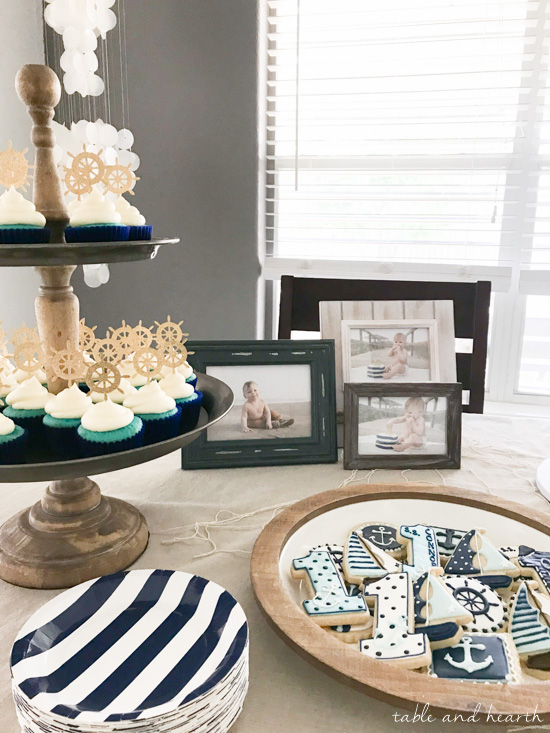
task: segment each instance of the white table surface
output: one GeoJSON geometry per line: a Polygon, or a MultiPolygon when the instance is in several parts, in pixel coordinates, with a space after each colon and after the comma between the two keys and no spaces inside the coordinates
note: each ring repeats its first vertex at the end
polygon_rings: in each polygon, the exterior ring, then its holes
{"type": "MultiPolygon", "coordinates": [[[[206,540],[197,538],[166,545],[167,539],[191,537],[197,531],[204,536],[204,523],[214,521],[219,510],[229,510],[218,517],[227,520],[230,511],[239,515],[290,502],[336,487],[347,481],[378,483],[424,481],[490,493],[542,510],[550,510],[548,502],[535,491],[535,472],[540,460],[550,456],[550,420],[463,415],[463,466],[460,470],[424,471],[344,471],[342,464],[190,471],[181,471],[179,452],[147,464],[100,476],[97,480],[104,493],[128,500],[140,508],[148,520],[151,536],[148,548],[133,567],[178,569],[200,574],[225,586],[243,606],[250,622],[251,663],[250,688],[244,711],[231,731],[238,733],[349,733],[356,731],[383,733],[406,730],[439,733],[440,723],[397,723],[392,716],[398,710],[335,681],[296,655],[266,624],[253,598],[249,574],[250,550],[263,525],[275,514],[273,508],[221,527],[211,526],[209,532],[219,551],[207,557],[195,557],[213,548],[206,540]]],[[[11,696],[8,660],[12,642],[20,626],[39,607],[60,591],[34,591],[0,583],[0,733],[19,733],[11,696]]],[[[0,484],[0,522],[40,498],[44,484],[0,484]]],[[[444,727],[454,731],[472,730],[471,726],[459,723],[444,727]]],[[[494,726],[492,731],[510,730],[505,726],[494,726]]]]}

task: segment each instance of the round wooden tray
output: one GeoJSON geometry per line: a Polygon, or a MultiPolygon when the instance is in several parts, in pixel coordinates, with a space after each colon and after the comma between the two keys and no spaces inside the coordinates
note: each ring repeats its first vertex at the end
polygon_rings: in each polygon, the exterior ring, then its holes
{"type": "Polygon", "coordinates": [[[179,243],[179,238],[154,238],[150,240],[137,241],[66,243],[23,244],[0,244],[0,267],[61,266],[126,262],[151,259],[155,257],[161,245],[179,243]]]}
{"type": "Polygon", "coordinates": [[[317,536],[313,544],[340,541],[329,532],[337,512],[329,519],[322,516],[334,510],[349,512],[349,529],[362,520],[359,503],[379,502],[364,510],[365,519],[369,519],[369,511],[374,511],[376,522],[386,518],[396,524],[409,507],[436,507],[437,502],[446,504],[438,509],[447,511],[447,523],[438,526],[460,526],[460,515],[471,517],[472,510],[482,510],[477,523],[470,526],[486,526],[491,538],[491,530],[484,521],[491,515],[493,524],[508,532],[515,521],[520,536],[508,534],[504,544],[539,544],[539,549],[550,549],[550,515],[492,496],[444,487],[428,487],[424,485],[408,483],[399,485],[367,485],[343,488],[315,495],[293,505],[269,523],[256,541],[251,560],[251,577],[255,596],[270,625],[299,654],[337,679],[396,706],[411,709],[428,704],[433,715],[461,713],[471,715],[478,703],[481,720],[490,709],[493,715],[524,715],[536,711],[540,718],[550,723],[550,683],[536,680],[505,685],[462,683],[433,678],[364,656],[352,645],[343,643],[327,633],[305,615],[283,575],[292,558],[288,551],[294,540],[303,554],[317,527],[325,525],[324,536],[317,536]],[[399,501],[393,516],[380,515],[380,502],[399,501]],[[468,509],[459,510],[451,505],[459,505],[468,509]]]}
{"type": "Polygon", "coordinates": [[[197,439],[200,433],[219,420],[228,412],[233,403],[233,394],[230,388],[219,380],[204,374],[198,374],[197,388],[203,392],[203,407],[198,425],[195,429],[170,439],[132,450],[90,458],[61,461],[44,460],[25,464],[0,466],[0,483],[8,483],[67,479],[90,475],[96,475],[124,468],[149,461],[177,450],[197,439]]]}

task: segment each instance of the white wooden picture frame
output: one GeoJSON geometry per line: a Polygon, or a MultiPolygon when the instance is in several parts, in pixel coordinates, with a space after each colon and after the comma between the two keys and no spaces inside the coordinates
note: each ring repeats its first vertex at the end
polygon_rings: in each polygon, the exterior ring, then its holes
{"type": "Polygon", "coordinates": [[[433,300],[412,301],[403,300],[399,301],[324,301],[320,303],[320,318],[321,338],[335,340],[336,366],[337,411],[343,413],[344,397],[343,387],[345,380],[344,354],[342,333],[344,321],[354,321],[373,324],[383,327],[385,323],[421,321],[425,323],[431,321],[437,322],[434,329],[435,337],[437,366],[434,372],[435,378],[426,381],[437,382],[456,382],[456,364],[453,301],[433,300]]]}

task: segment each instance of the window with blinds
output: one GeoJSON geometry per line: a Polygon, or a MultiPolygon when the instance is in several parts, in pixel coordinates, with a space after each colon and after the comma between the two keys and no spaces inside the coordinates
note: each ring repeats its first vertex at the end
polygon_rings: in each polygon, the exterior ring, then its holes
{"type": "MultiPolygon", "coordinates": [[[[488,276],[502,289],[508,287],[515,267],[550,269],[550,121],[547,100],[548,49],[545,41],[546,1],[394,0],[269,0],[268,67],[268,162],[267,229],[268,253],[275,258],[336,259],[423,264],[436,274],[445,271],[488,276]]],[[[530,278],[541,287],[540,272],[530,278]]]]}
{"type": "MultiPolygon", "coordinates": [[[[546,295],[550,290],[550,173],[549,0],[268,0],[267,95],[266,278],[277,279],[281,273],[293,274],[416,277],[427,279],[491,279],[494,290],[513,297],[546,295]]],[[[515,359],[525,375],[522,322],[518,327],[515,359]]],[[[522,386],[517,370],[512,392],[522,386]]],[[[494,312],[506,310],[497,299],[494,312]]],[[[545,366],[550,374],[550,345],[545,366]]]]}

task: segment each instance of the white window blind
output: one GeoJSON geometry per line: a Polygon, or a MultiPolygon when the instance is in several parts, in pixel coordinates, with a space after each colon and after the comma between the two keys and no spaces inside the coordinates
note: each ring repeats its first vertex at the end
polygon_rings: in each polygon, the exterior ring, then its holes
{"type": "Polygon", "coordinates": [[[282,273],[421,275],[428,279],[491,279],[497,291],[545,295],[550,289],[550,151],[549,26],[550,0],[409,0],[268,0],[266,277],[275,279],[282,273]]]}

